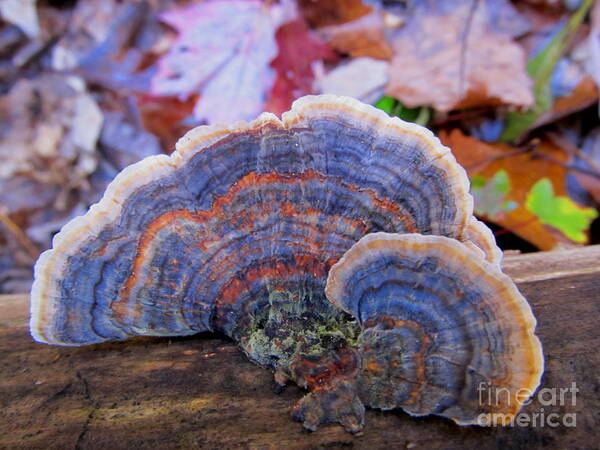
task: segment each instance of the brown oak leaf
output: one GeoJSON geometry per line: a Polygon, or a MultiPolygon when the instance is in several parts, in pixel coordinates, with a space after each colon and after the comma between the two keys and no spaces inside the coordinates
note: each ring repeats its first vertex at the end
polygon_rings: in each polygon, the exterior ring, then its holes
{"type": "Polygon", "coordinates": [[[311,0],[298,0],[298,5],[301,12],[311,27],[316,28],[333,25],[337,25],[355,20],[367,14],[372,11],[372,7],[361,0],[329,0],[325,1],[311,0]]]}
{"type": "Polygon", "coordinates": [[[533,102],[532,85],[526,71],[526,54],[514,40],[516,28],[522,33],[522,27],[511,26],[511,17],[514,22],[523,20],[507,0],[479,0],[456,2],[439,0],[418,3],[407,23],[392,44],[396,55],[392,58],[391,77],[386,93],[397,98],[409,107],[429,105],[440,111],[466,107],[506,104],[524,108],[531,106],[533,102]]]}
{"type": "Polygon", "coordinates": [[[366,56],[378,59],[390,59],[393,54],[392,48],[387,41],[385,30],[385,24],[383,16],[380,11],[374,11],[357,19],[343,24],[324,27],[318,30],[326,39],[331,46],[338,51],[349,55],[354,58],[359,57],[366,56]]]}

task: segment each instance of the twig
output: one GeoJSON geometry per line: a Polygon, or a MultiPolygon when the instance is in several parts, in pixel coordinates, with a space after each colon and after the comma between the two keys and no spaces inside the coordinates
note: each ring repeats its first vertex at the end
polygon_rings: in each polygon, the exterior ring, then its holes
{"type": "Polygon", "coordinates": [[[465,27],[461,36],[461,48],[459,66],[459,95],[464,95],[465,87],[464,83],[466,68],[466,62],[468,46],[468,37],[470,33],[476,10],[479,5],[479,0],[473,0],[473,1],[469,9],[468,15],[465,23],[465,27]]]}
{"type": "Polygon", "coordinates": [[[593,170],[578,167],[561,161],[549,155],[541,153],[535,153],[533,157],[541,158],[558,165],[568,170],[581,173],[598,179],[600,180],[600,173],[593,170]]]}
{"type": "Polygon", "coordinates": [[[512,151],[490,157],[478,163],[464,166],[465,170],[469,172],[475,170],[481,166],[487,165],[499,160],[511,157],[530,152],[535,151],[539,143],[540,142],[531,142],[526,145],[518,148],[512,151]]]}
{"type": "Polygon", "coordinates": [[[554,132],[546,132],[548,139],[564,150],[576,156],[580,159],[586,162],[592,169],[600,174],[600,164],[583,152],[580,148],[561,136],[554,132]]]}
{"type": "Polygon", "coordinates": [[[6,229],[27,252],[34,260],[38,258],[40,251],[37,247],[21,229],[9,216],[4,208],[0,208],[0,222],[6,229]]]}
{"type": "Polygon", "coordinates": [[[436,127],[440,127],[446,125],[450,123],[455,122],[472,119],[473,118],[478,118],[487,113],[493,111],[494,108],[489,106],[484,106],[480,107],[475,107],[467,109],[449,113],[443,117],[440,117],[433,120],[431,126],[436,127]]]}

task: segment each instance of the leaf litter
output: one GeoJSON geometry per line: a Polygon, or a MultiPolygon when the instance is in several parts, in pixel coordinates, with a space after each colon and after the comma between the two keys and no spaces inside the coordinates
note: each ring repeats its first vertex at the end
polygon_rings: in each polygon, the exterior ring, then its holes
{"type": "Polygon", "coordinates": [[[251,119],[266,109],[281,114],[297,97],[310,93],[332,93],[356,97],[405,120],[428,126],[449,146],[471,179],[476,215],[495,227],[503,247],[523,249],[517,237],[542,250],[600,241],[593,225],[600,200],[600,124],[598,118],[598,86],[600,82],[600,5],[589,0],[571,2],[512,0],[430,0],[419,2],[391,2],[379,0],[132,0],[26,1],[0,0],[0,202],[0,293],[26,291],[31,281],[33,262],[67,220],[86,211],[121,169],[148,155],[172,152],[177,138],[196,125],[251,119]]]}

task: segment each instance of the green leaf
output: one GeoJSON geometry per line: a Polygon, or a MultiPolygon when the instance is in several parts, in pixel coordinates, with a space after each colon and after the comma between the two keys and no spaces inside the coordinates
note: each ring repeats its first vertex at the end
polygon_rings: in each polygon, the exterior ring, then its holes
{"type": "Polygon", "coordinates": [[[396,101],[393,97],[385,96],[384,95],[375,105],[375,107],[380,109],[391,115],[395,106],[396,102],[396,101]]]}
{"type": "Polygon", "coordinates": [[[523,112],[511,112],[507,114],[505,128],[501,137],[502,141],[512,141],[518,138],[530,128],[540,116],[551,109],[553,102],[550,86],[551,77],[557,64],[572,38],[583,21],[594,0],[585,0],[581,5],[543,50],[537,55],[528,61],[527,70],[534,83],[534,92],[535,102],[530,110],[523,112]]]}
{"type": "Polygon", "coordinates": [[[515,202],[506,200],[506,196],[510,191],[510,181],[506,170],[500,170],[489,180],[481,175],[476,175],[471,178],[471,194],[473,195],[475,205],[474,209],[476,214],[480,216],[484,216],[492,220],[498,219],[498,215],[513,210],[517,205],[515,202]]]}
{"type": "Polygon", "coordinates": [[[391,116],[396,116],[404,120],[426,126],[431,117],[431,109],[425,106],[421,107],[411,108],[405,106],[396,99],[388,96],[384,96],[374,106],[384,111],[391,116]]]}
{"type": "Polygon", "coordinates": [[[584,231],[588,229],[592,220],[598,216],[598,212],[594,209],[581,207],[574,203],[570,198],[563,196],[554,196],[553,187],[551,181],[547,178],[543,178],[536,183],[528,194],[526,201],[526,208],[537,216],[542,224],[549,225],[559,230],[570,239],[579,243],[586,243],[587,237],[584,231]]]}

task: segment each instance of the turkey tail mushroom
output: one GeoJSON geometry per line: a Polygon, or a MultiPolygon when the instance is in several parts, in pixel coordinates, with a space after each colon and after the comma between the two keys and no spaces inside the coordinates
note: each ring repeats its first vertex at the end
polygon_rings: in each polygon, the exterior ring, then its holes
{"type": "Polygon", "coordinates": [[[472,217],[468,225],[465,235],[466,239],[464,243],[470,246],[473,250],[482,252],[482,254],[487,261],[495,265],[499,268],[501,263],[503,254],[499,247],[496,244],[495,238],[492,232],[485,224],[474,217],[472,217]]]}
{"type": "Polygon", "coordinates": [[[181,335],[216,329],[231,335],[253,307],[267,300],[270,292],[292,292],[293,296],[312,291],[321,297],[329,268],[355,242],[368,233],[378,231],[436,234],[463,239],[473,211],[467,177],[450,152],[427,129],[387,116],[384,112],[349,98],[325,95],[303,97],[280,119],[266,112],[251,123],[196,128],[184,135],[172,156],[151,156],[123,170],[110,185],[101,201],[83,216],[70,221],[53,240],[53,248],[42,255],[36,265],[31,298],[31,333],[37,341],[63,345],[81,345],[138,335],[181,335]]]}
{"type": "Polygon", "coordinates": [[[113,180],[100,202],[85,215],[69,222],[53,240],[53,248],[43,253],[36,264],[31,297],[31,334],[38,342],[77,346],[141,335],[170,336],[217,330],[233,338],[250,358],[275,372],[277,382],[291,380],[311,391],[294,409],[294,416],[310,430],[325,422],[338,422],[353,433],[363,428],[365,410],[355,387],[361,360],[354,341],[360,330],[355,321],[325,298],[325,285],[330,268],[362,237],[373,232],[415,233],[444,236],[482,246],[482,254],[494,245],[490,235],[471,233],[472,203],[467,176],[449,151],[427,129],[400,120],[350,98],[326,95],[302,97],[280,118],[266,112],[252,122],[196,128],[183,136],[172,156],[152,156],[127,168],[113,180]]]}
{"type": "Polygon", "coordinates": [[[374,233],[362,238],[331,269],[326,288],[327,299],[357,319],[362,330],[357,342],[363,365],[358,376],[359,396],[365,405],[386,410],[400,407],[412,415],[419,416],[433,414],[451,418],[459,424],[506,424],[512,420],[524,402],[538,388],[543,370],[543,356],[540,342],[534,332],[536,321],[529,306],[509,277],[500,272],[498,267],[485,261],[480,254],[456,240],[444,237],[407,234],[374,233]]]}

